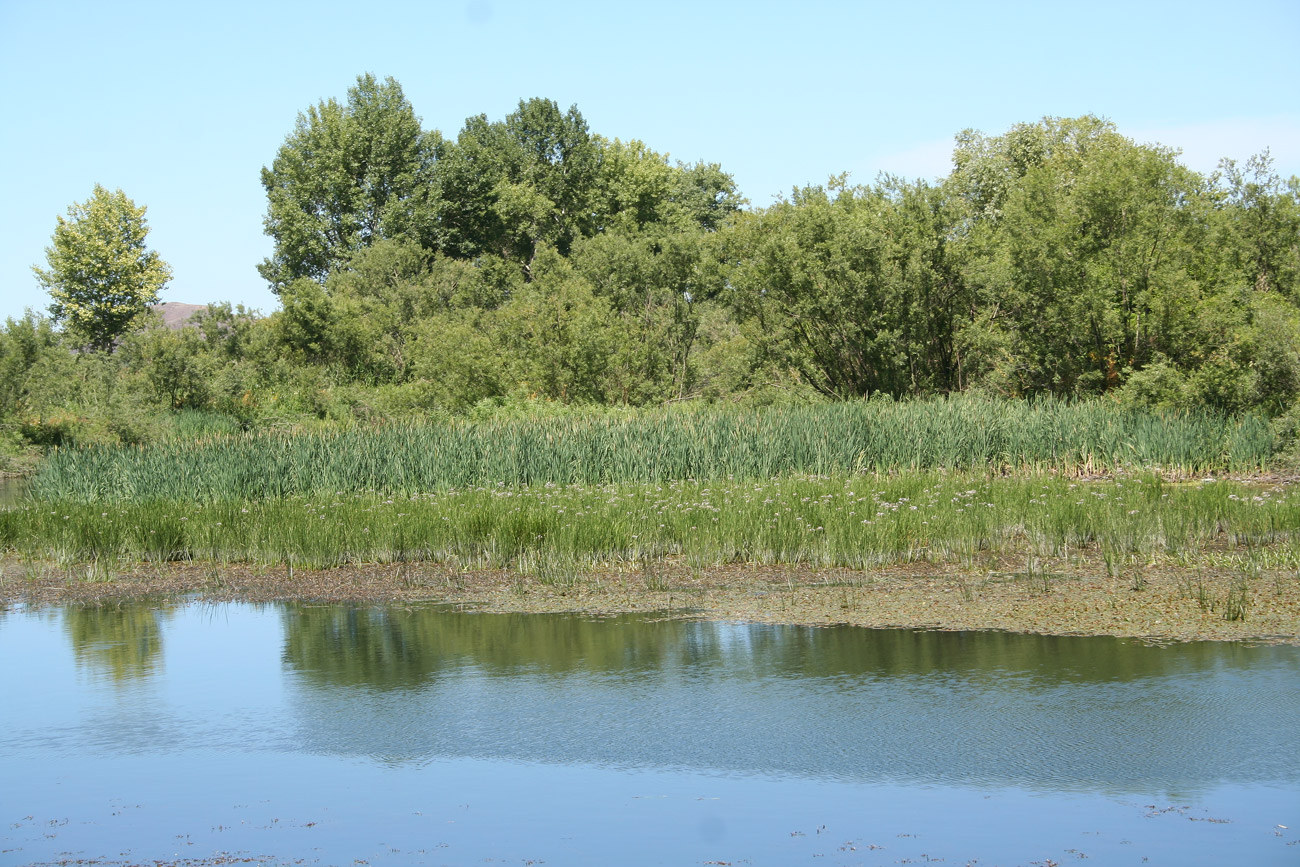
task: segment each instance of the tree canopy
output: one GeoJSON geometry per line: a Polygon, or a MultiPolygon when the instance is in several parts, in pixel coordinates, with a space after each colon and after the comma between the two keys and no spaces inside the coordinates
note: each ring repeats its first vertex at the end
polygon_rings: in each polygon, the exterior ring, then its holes
{"type": "Polygon", "coordinates": [[[144,206],[137,207],[120,189],[112,192],[97,184],[89,200],[69,206],[66,219],[58,216],[51,246],[45,248],[48,270],[33,266],[33,272],[52,297],[51,315],[85,343],[98,350],[108,350],[156,300],[172,274],[170,268],[155,251],[148,250],[145,243],[148,232],[144,206]]]}
{"type": "Polygon", "coordinates": [[[264,230],[275,240],[275,253],[259,266],[259,272],[278,291],[294,280],[304,277],[321,281],[361,249],[383,239],[403,239],[426,245],[435,244],[435,197],[432,173],[442,138],[435,132],[425,133],[398,83],[390,77],[381,82],[365,73],[348,92],[346,105],[329,98],[299,115],[293,132],[286,138],[270,168],[263,168],[261,178],[269,200],[264,230]]]}

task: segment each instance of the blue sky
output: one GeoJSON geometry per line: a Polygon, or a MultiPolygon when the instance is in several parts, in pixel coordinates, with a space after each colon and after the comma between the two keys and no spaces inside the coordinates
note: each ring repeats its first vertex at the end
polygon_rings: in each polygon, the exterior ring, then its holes
{"type": "Polygon", "coordinates": [[[0,319],[49,304],[29,268],[43,261],[56,218],[97,184],[120,189],[149,209],[150,243],[174,269],[163,299],[198,303],[226,300],[270,312],[277,304],[254,268],[272,247],[261,229],[266,200],[259,179],[301,111],[327,97],[343,98],[360,72],[396,77],[426,126],[453,137],[471,114],[500,120],[523,98],[540,96],[579,106],[593,133],[637,139],[678,159],[719,161],[756,207],[776,195],[845,171],[864,184],[883,171],[930,178],[946,174],[953,135],[966,127],[997,134],[1017,122],[1090,113],[1110,118],[1128,137],[1180,147],[1189,166],[1209,172],[1221,156],[1243,159],[1268,146],[1282,175],[1300,174],[1300,2],[1122,3],[675,2],[644,3],[483,0],[414,3],[354,2],[89,3],[0,0],[0,74],[7,85],[8,118],[0,127],[0,158],[8,173],[0,226],[0,319]]]}

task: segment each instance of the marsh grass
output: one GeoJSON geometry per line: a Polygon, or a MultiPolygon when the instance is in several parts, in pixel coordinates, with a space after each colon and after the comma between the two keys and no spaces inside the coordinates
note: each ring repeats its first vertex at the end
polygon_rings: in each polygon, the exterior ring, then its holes
{"type": "Polygon", "coordinates": [[[1039,592],[1045,595],[1051,592],[1051,574],[1044,570],[1039,559],[1031,554],[1025,560],[1025,570],[1022,574],[1024,579],[1034,591],[1039,592]]]}
{"type": "Polygon", "coordinates": [[[1134,558],[1132,567],[1133,569],[1132,581],[1130,585],[1130,589],[1135,592],[1142,592],[1148,589],[1149,584],[1146,571],[1146,564],[1134,558]]]}
{"type": "Polygon", "coordinates": [[[1224,603],[1223,612],[1224,619],[1231,622],[1246,620],[1250,603],[1250,583],[1249,576],[1244,573],[1236,577],[1227,593],[1224,603]]]}
{"type": "MultiPolygon", "coordinates": [[[[205,503],[362,495],[401,496],[470,488],[666,483],[680,480],[767,479],[780,476],[906,473],[934,470],[985,474],[1044,472],[1072,475],[1157,470],[1180,477],[1222,471],[1243,473],[1261,470],[1271,457],[1272,440],[1266,421],[1252,416],[1232,418],[1199,413],[1155,413],[1126,410],[1106,402],[1000,401],[965,396],[902,402],[852,402],[798,408],[650,411],[626,416],[382,426],[325,433],[261,433],[145,446],[57,450],[30,484],[29,495],[36,500],[120,503],[161,499],[205,503]]],[[[158,540],[159,557],[167,557],[164,540],[158,540]]]]}
{"type": "Polygon", "coordinates": [[[726,563],[789,564],[801,567],[864,569],[900,563],[974,564],[1011,553],[1024,558],[1027,578],[1051,590],[1036,561],[1096,551],[1115,580],[1131,573],[1135,586],[1143,583],[1143,566],[1162,559],[1255,574],[1300,571],[1300,496],[1287,489],[1221,482],[1170,487],[1155,476],[1125,476],[1096,482],[1043,475],[999,478],[970,473],[917,472],[904,475],[787,477],[760,481],[723,480],[636,484],[466,488],[406,497],[360,494],[211,503],[156,501],[105,506],[72,502],[30,503],[0,513],[0,549],[62,564],[127,561],[281,564],[286,570],[366,563],[443,563],[490,569],[517,568],[543,583],[563,585],[603,561],[648,563],[672,559],[695,572],[726,563]]]}
{"type": "Polygon", "coordinates": [[[86,561],[65,563],[63,567],[67,581],[74,582],[107,583],[112,581],[117,573],[117,558],[96,558],[86,561]]]}
{"type": "Polygon", "coordinates": [[[534,549],[521,552],[516,561],[514,570],[521,576],[533,579],[542,585],[563,588],[573,587],[579,582],[582,572],[586,571],[572,552],[543,549],[534,549]]]}
{"type": "Polygon", "coordinates": [[[673,587],[670,572],[661,558],[653,558],[642,552],[639,562],[639,570],[646,589],[652,592],[662,593],[671,591],[673,587]]]}
{"type": "Polygon", "coordinates": [[[1205,580],[1205,575],[1203,569],[1197,568],[1193,575],[1188,575],[1183,579],[1185,583],[1184,592],[1185,596],[1195,600],[1200,610],[1205,613],[1213,611],[1215,606],[1205,580]]]}
{"type": "Polygon", "coordinates": [[[956,580],[959,591],[964,602],[973,602],[975,599],[975,592],[970,580],[969,575],[964,571],[959,571],[956,576],[956,580]]]}

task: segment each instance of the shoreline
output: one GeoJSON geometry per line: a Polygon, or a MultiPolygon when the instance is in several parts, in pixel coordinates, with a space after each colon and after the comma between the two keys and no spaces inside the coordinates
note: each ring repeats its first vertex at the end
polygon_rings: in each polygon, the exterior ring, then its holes
{"type": "Polygon", "coordinates": [[[197,562],[119,564],[111,574],[92,564],[68,567],[10,557],[0,560],[0,612],[13,606],[102,605],[147,600],[220,602],[397,605],[441,604],[484,613],[567,613],[595,616],[635,613],[695,619],[797,625],[956,631],[991,630],[1049,635],[1125,637],[1156,643],[1214,640],[1300,645],[1300,576],[1268,573],[1245,579],[1236,571],[1155,565],[1121,575],[1109,574],[1098,558],[1051,559],[989,558],[974,567],[921,562],[861,570],[786,565],[730,564],[693,569],[680,560],[614,563],[566,575],[534,575],[502,569],[462,569],[434,563],[365,564],[318,570],[197,562]]]}

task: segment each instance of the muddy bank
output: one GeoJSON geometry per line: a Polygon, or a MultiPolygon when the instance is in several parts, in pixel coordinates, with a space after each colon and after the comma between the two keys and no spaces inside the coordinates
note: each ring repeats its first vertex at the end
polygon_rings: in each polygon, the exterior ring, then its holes
{"type": "Polygon", "coordinates": [[[919,563],[864,571],[786,566],[728,565],[693,569],[679,562],[613,564],[571,575],[532,575],[506,570],[463,570],[435,564],[363,565],[325,570],[198,563],[136,564],[109,571],[92,565],[69,568],[10,559],[0,562],[0,605],[102,604],[146,598],[190,596],[207,601],[302,601],[405,604],[442,603],[490,612],[579,612],[597,615],[633,612],[670,612],[672,616],[809,625],[845,624],[872,627],[955,630],[1003,630],[1045,634],[1125,636],[1154,641],[1241,640],[1300,643],[1300,576],[1262,573],[1244,579],[1241,573],[1159,566],[1116,577],[1089,560],[988,562],[974,568],[919,563]]]}

